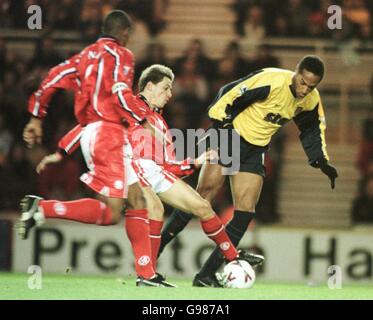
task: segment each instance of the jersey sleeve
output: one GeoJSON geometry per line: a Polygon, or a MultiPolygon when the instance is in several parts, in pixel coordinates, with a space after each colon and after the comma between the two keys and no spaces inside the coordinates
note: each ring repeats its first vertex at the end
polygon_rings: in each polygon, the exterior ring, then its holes
{"type": "Polygon", "coordinates": [[[284,81],[284,76],[279,75],[269,80],[264,74],[262,69],[253,73],[244,78],[240,79],[225,86],[221,89],[215,101],[209,108],[209,115],[216,119],[221,121],[225,120],[232,121],[243,111],[251,105],[258,101],[262,101],[267,99],[276,95],[283,85],[284,81]]]}
{"type": "Polygon", "coordinates": [[[295,117],[294,116],[294,121],[301,132],[299,137],[302,144],[304,150],[308,158],[310,165],[314,167],[319,168],[322,163],[329,161],[329,157],[326,150],[325,134],[326,128],[326,123],[323,109],[322,104],[320,99],[317,104],[312,110],[308,111],[304,111],[300,113],[295,117]]]}
{"type": "Polygon", "coordinates": [[[133,74],[126,74],[126,70],[130,69],[133,70],[134,64],[132,55],[125,55],[115,49],[105,45],[104,47],[106,52],[102,57],[101,63],[105,65],[105,74],[103,77],[104,85],[107,90],[112,92],[115,103],[118,107],[117,112],[125,118],[130,117],[140,123],[146,122],[147,111],[144,107],[144,102],[137,98],[132,91],[133,74]]]}
{"type": "Polygon", "coordinates": [[[77,77],[77,69],[75,63],[77,57],[75,56],[70,59],[52,68],[49,72],[47,76],[42,82],[37,91],[34,92],[30,97],[28,103],[28,111],[35,117],[43,119],[46,115],[48,110],[48,105],[56,91],[60,89],[77,91],[80,87],[80,83],[77,77]]]}
{"type": "Polygon", "coordinates": [[[249,89],[242,89],[245,91],[240,95],[238,96],[226,110],[228,118],[230,116],[232,120],[240,114],[244,110],[252,104],[257,101],[265,100],[270,94],[271,90],[271,86],[267,85],[263,85],[255,88],[249,89]]]}
{"type": "Polygon", "coordinates": [[[62,151],[63,154],[71,155],[80,145],[80,139],[83,133],[83,128],[79,125],[77,125],[66,134],[60,139],[58,145],[60,152],[62,151]]]}

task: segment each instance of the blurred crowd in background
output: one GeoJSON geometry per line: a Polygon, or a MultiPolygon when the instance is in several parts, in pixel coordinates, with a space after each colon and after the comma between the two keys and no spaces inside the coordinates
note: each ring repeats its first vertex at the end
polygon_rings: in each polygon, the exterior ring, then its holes
{"type": "MultiPolygon", "coordinates": [[[[73,97],[71,92],[59,91],[50,103],[50,111],[45,122],[43,147],[27,150],[22,143],[22,130],[29,117],[26,106],[28,97],[37,87],[50,68],[65,59],[55,51],[52,38],[44,38],[35,51],[35,56],[27,62],[7,51],[4,41],[0,42],[0,109],[0,209],[16,209],[20,197],[27,193],[36,193],[46,198],[75,199],[88,192],[79,181],[79,176],[85,169],[79,152],[74,156],[57,165],[52,165],[39,176],[34,171],[35,166],[42,155],[56,151],[58,140],[76,123],[73,114],[73,97]]],[[[220,87],[259,68],[269,66],[280,67],[280,61],[270,53],[268,46],[262,46],[255,60],[247,60],[242,56],[239,44],[235,42],[229,43],[222,58],[218,60],[212,59],[204,53],[203,44],[199,39],[193,39],[182,56],[170,62],[161,43],[152,42],[148,47],[146,56],[136,63],[135,84],[142,70],[156,62],[173,67],[176,77],[173,87],[173,98],[165,110],[165,116],[171,128],[177,128],[186,132],[187,129],[208,128],[209,122],[206,116],[206,109],[220,87]]],[[[216,204],[219,211],[230,205],[230,197],[222,196],[220,203],[216,204]]],[[[274,177],[274,166],[268,157],[268,178],[274,177]]],[[[190,184],[196,184],[197,174],[190,178],[190,184]]],[[[266,206],[274,205],[275,201],[266,201],[266,206]]],[[[279,135],[278,146],[282,143],[282,135],[279,135]]],[[[274,148],[270,151],[274,153],[281,151],[274,148]]],[[[269,219],[273,219],[272,209],[269,219]]],[[[274,159],[280,158],[274,155],[274,159]]],[[[225,194],[227,190],[221,190],[225,194]]]]}
{"type": "MultiPolygon", "coordinates": [[[[234,26],[237,35],[255,37],[271,36],[318,37],[334,37],[347,38],[353,35],[363,39],[372,39],[372,22],[371,15],[373,11],[373,2],[364,0],[287,0],[283,1],[271,0],[234,0],[231,7],[236,16],[234,26]],[[327,20],[328,16],[327,9],[330,5],[341,5],[344,17],[344,26],[340,33],[330,33],[327,27],[327,20]]],[[[49,29],[74,30],[81,30],[83,40],[91,41],[99,34],[101,22],[105,14],[112,9],[121,9],[127,11],[136,20],[142,21],[146,26],[149,33],[154,35],[163,30],[166,24],[165,14],[170,0],[19,0],[15,1],[9,0],[0,0],[0,27],[7,28],[24,28],[27,17],[27,8],[34,3],[41,7],[44,17],[43,22],[49,29]]]]}
{"type": "MultiPolygon", "coordinates": [[[[42,156],[56,150],[58,141],[75,123],[73,112],[73,95],[68,92],[58,92],[50,103],[51,107],[45,123],[43,145],[28,151],[22,141],[22,130],[29,117],[26,106],[29,95],[35,90],[50,68],[68,58],[56,50],[54,40],[47,35],[36,44],[34,56],[27,60],[7,49],[6,41],[0,38],[0,211],[17,209],[20,198],[26,194],[37,194],[46,198],[56,198],[63,200],[79,198],[91,192],[79,182],[80,174],[86,170],[80,152],[58,164],[50,166],[40,175],[36,174],[35,167],[42,156]]],[[[220,59],[213,59],[206,54],[201,40],[195,39],[190,42],[183,55],[175,59],[169,60],[162,44],[154,40],[150,41],[143,59],[137,59],[135,84],[141,71],[150,64],[161,63],[172,67],[176,75],[172,100],[166,108],[165,116],[171,128],[185,129],[190,128],[206,128],[210,125],[206,115],[206,109],[220,87],[253,71],[265,67],[281,67],[281,61],[272,54],[268,46],[262,44],[253,58],[249,59],[242,54],[239,42],[233,41],[229,43],[220,59]]],[[[149,35],[155,36],[164,29],[166,21],[164,17],[169,0],[58,0],[28,0],[20,1],[0,0],[0,28],[24,28],[27,15],[26,8],[33,4],[41,5],[44,17],[43,23],[49,30],[80,30],[83,42],[93,42],[99,34],[102,17],[111,9],[122,9],[130,13],[136,23],[145,25],[149,35]]],[[[322,0],[316,1],[292,0],[285,1],[265,0],[260,1],[236,0],[231,8],[236,14],[234,26],[238,36],[262,37],[269,36],[330,37],[331,33],[326,30],[326,6],[331,2],[322,0]]],[[[257,209],[257,220],[263,223],[278,222],[277,195],[285,139],[284,132],[280,131],[275,137],[266,160],[267,176],[260,202],[257,209]]],[[[361,195],[353,207],[354,222],[373,220],[372,200],[373,196],[373,116],[364,125],[364,142],[358,161],[362,174],[362,186],[361,195]],[[370,204],[369,211],[363,213],[367,200],[370,204]]],[[[347,0],[340,2],[349,23],[337,36],[345,40],[352,34],[364,40],[372,37],[372,23],[373,1],[347,0]]],[[[214,205],[218,213],[227,214],[232,210],[230,195],[225,187],[214,205]]],[[[188,179],[192,186],[196,184],[198,173],[188,179]]]]}
{"type": "MultiPolygon", "coordinates": [[[[352,220],[354,224],[360,224],[373,223],[373,110],[371,110],[368,118],[363,121],[362,128],[362,141],[360,146],[356,164],[360,172],[361,179],[357,198],[354,201],[352,207],[352,220]]],[[[373,76],[372,78],[370,88],[370,93],[373,102],[373,76]]]]}

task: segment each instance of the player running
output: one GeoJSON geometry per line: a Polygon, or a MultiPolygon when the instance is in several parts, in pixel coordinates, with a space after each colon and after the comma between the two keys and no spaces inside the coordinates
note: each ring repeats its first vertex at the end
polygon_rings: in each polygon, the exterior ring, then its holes
{"type": "MultiPolygon", "coordinates": [[[[165,141],[161,142],[153,136],[146,134],[141,136],[141,147],[134,137],[139,130],[130,131],[129,139],[135,150],[139,150],[139,153],[134,152],[134,158],[138,158],[140,177],[149,182],[154,192],[145,194],[152,197],[151,203],[157,203],[157,207],[151,212],[150,229],[152,247],[153,265],[156,262],[160,240],[160,234],[163,224],[163,206],[159,199],[174,207],[189,211],[200,217],[202,227],[206,234],[220,246],[227,261],[233,260],[225,251],[226,247],[230,248],[231,244],[226,240],[224,228],[208,202],[199,196],[195,190],[178,178],[193,173],[192,164],[198,166],[213,156],[212,152],[205,153],[195,162],[190,159],[182,161],[176,161],[174,148],[167,124],[160,113],[171,97],[172,84],[174,77],[172,70],[165,66],[159,65],[153,65],[145,70],[141,75],[139,81],[139,87],[140,93],[137,98],[146,102],[148,107],[147,121],[165,136],[165,141]],[[150,149],[152,153],[146,152],[150,149]]],[[[47,164],[54,163],[61,161],[64,154],[70,154],[78,147],[81,131],[86,129],[77,126],[61,139],[59,144],[60,150],[54,154],[46,156],[37,167],[37,172],[43,170],[47,164]]],[[[263,259],[260,255],[255,255],[241,251],[239,257],[254,265],[260,263],[263,259]]],[[[52,213],[44,213],[47,218],[65,218],[52,213]]]]}
{"type": "Polygon", "coordinates": [[[155,272],[151,262],[151,246],[149,234],[148,212],[139,181],[139,177],[135,171],[136,163],[131,158],[132,148],[128,141],[128,129],[137,126],[148,126],[146,122],[146,103],[137,99],[131,91],[134,71],[133,53],[125,47],[129,37],[131,22],[127,14],[119,9],[109,13],[105,18],[102,29],[104,35],[77,55],[52,70],[48,80],[43,82],[41,88],[30,99],[29,110],[33,117],[24,129],[24,139],[29,146],[42,142],[42,121],[47,112],[48,100],[56,89],[66,86],[75,91],[75,100],[74,111],[79,124],[86,128],[81,137],[82,143],[85,147],[87,165],[89,169],[84,182],[100,196],[101,201],[89,198],[64,202],[43,200],[38,197],[26,197],[22,202],[22,219],[17,225],[18,232],[23,238],[27,237],[29,229],[40,221],[44,212],[52,212],[56,215],[74,218],[86,223],[96,223],[102,225],[110,225],[120,220],[122,207],[126,202],[126,232],[131,243],[135,258],[135,269],[138,276],[137,285],[167,286],[163,278],[155,272]]]}
{"type": "MultiPolygon", "coordinates": [[[[226,228],[228,234],[233,244],[237,246],[255,215],[255,207],[260,195],[265,174],[264,155],[275,132],[292,119],[296,124],[301,132],[300,139],[311,166],[318,168],[330,179],[332,190],[335,185],[335,180],[338,176],[336,169],[329,164],[329,157],[326,150],[325,135],[326,124],[323,107],[317,87],[324,75],[324,64],[318,56],[305,56],[298,64],[295,71],[273,68],[268,68],[254,72],[243,78],[223,86],[209,108],[208,114],[213,124],[213,128],[229,130],[229,134],[240,134],[239,170],[230,176],[231,191],[235,209],[233,217],[226,228]]],[[[203,198],[213,201],[224,182],[226,176],[222,174],[223,163],[218,164],[206,163],[201,170],[197,190],[203,198]]],[[[215,274],[224,260],[218,249],[215,249],[194,279],[193,286],[217,286],[215,274]]],[[[191,219],[191,215],[176,209],[171,216],[168,223],[162,233],[161,252],[168,243],[181,232],[191,219]]],[[[219,141],[220,148],[227,141],[219,141]]]]}
{"type": "MultiPolygon", "coordinates": [[[[155,65],[143,71],[138,85],[142,93],[137,97],[147,103],[148,109],[147,121],[166,137],[165,142],[161,142],[161,146],[153,146],[161,141],[149,135],[145,139],[145,144],[140,147],[134,137],[141,129],[130,130],[129,139],[135,150],[145,151],[150,150],[163,150],[162,154],[152,153],[150,159],[146,159],[146,155],[134,153],[134,158],[143,158],[138,161],[140,176],[151,183],[154,190],[164,202],[184,210],[189,210],[200,217],[203,230],[221,249],[227,261],[231,261],[239,258],[252,261],[258,258],[245,252],[238,253],[230,241],[219,218],[215,214],[208,202],[204,200],[189,186],[165,169],[182,173],[186,164],[190,168],[190,164],[185,162],[177,163],[173,152],[172,140],[168,133],[168,128],[164,120],[156,110],[162,109],[171,97],[172,82],[174,78],[172,71],[165,66],[155,65]],[[161,163],[159,167],[155,161],[161,163]]],[[[157,256],[163,217],[163,208],[160,202],[158,206],[162,208],[157,221],[153,221],[157,234],[151,233],[152,241],[154,238],[154,246],[152,246],[152,254],[154,258],[154,265],[157,256]]],[[[75,149],[80,137],[79,127],[75,127],[61,142],[59,146],[64,146],[65,151],[70,152],[75,149]]],[[[71,220],[77,220],[71,215],[63,217],[49,208],[45,209],[43,205],[51,201],[40,200],[39,204],[42,210],[44,218],[63,218],[71,220]]],[[[36,170],[42,170],[46,164],[62,159],[58,153],[44,158],[36,170]]],[[[83,153],[87,161],[87,149],[84,145],[84,139],[81,139],[83,153]]],[[[82,129],[84,138],[87,128],[82,129]]],[[[156,198],[155,194],[151,197],[156,198]]]]}

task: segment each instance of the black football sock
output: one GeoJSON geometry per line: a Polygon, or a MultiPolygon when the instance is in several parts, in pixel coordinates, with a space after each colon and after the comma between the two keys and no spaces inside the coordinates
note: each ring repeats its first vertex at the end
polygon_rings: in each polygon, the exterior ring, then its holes
{"type": "MultiPolygon", "coordinates": [[[[244,235],[249,225],[253,218],[255,213],[235,210],[232,220],[226,225],[226,231],[229,237],[233,244],[237,247],[237,246],[244,235]]],[[[224,257],[222,254],[220,248],[216,247],[202,267],[198,273],[200,277],[204,277],[214,275],[219,268],[224,262],[224,257]]]]}
{"type": "Polygon", "coordinates": [[[162,252],[167,244],[169,243],[183,230],[192,218],[193,216],[192,214],[186,213],[180,210],[176,209],[175,208],[170,217],[169,217],[165,226],[163,229],[161,236],[161,242],[158,254],[158,258],[162,252]]]}

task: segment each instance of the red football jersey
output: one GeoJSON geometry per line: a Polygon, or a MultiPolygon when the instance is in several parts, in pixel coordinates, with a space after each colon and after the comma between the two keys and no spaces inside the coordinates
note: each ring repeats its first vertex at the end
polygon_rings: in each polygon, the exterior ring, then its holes
{"type": "Polygon", "coordinates": [[[42,82],[37,91],[34,92],[30,97],[28,103],[28,111],[34,116],[40,118],[44,118],[47,113],[48,105],[54,94],[58,89],[73,90],[76,94],[80,89],[81,84],[77,76],[77,63],[79,59],[79,55],[76,55],[62,63],[56,66],[50,70],[47,76],[42,82]]]}
{"type": "Polygon", "coordinates": [[[123,47],[113,38],[103,37],[63,63],[51,69],[37,91],[33,93],[29,100],[28,110],[34,117],[44,118],[47,113],[48,104],[56,90],[60,89],[71,90],[75,91],[75,99],[74,112],[79,123],[84,126],[89,123],[101,120],[118,123],[124,123],[129,126],[137,124],[144,120],[146,112],[144,108],[144,102],[137,100],[132,91],[134,72],[134,58],[131,51],[123,47]]]}
{"type": "MultiPolygon", "coordinates": [[[[194,172],[194,168],[192,164],[192,160],[189,158],[182,161],[177,161],[175,155],[174,148],[167,124],[161,114],[152,110],[147,105],[147,121],[166,138],[164,142],[158,140],[147,131],[142,131],[141,127],[133,127],[133,130],[128,131],[130,142],[132,146],[135,158],[143,158],[152,160],[169,172],[170,172],[179,177],[188,176],[194,172]]],[[[68,132],[59,142],[59,148],[63,150],[66,154],[72,154],[80,144],[80,138],[82,134],[82,127],[78,125],[68,132]]],[[[136,98],[144,102],[143,97],[139,96],[136,98]]]]}
{"type": "Polygon", "coordinates": [[[132,88],[134,73],[134,57],[130,50],[123,47],[113,38],[101,38],[94,44],[82,51],[79,64],[77,67],[78,72],[78,76],[81,80],[82,85],[78,98],[79,102],[75,111],[77,117],[82,125],[101,120],[117,123],[123,123],[129,126],[135,125],[144,121],[147,112],[143,101],[139,100],[133,95],[132,88]]]}

